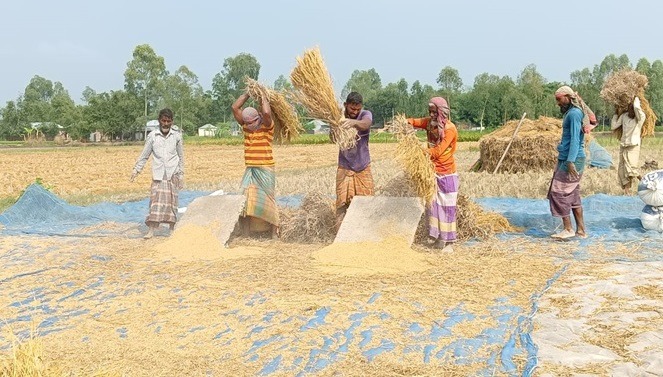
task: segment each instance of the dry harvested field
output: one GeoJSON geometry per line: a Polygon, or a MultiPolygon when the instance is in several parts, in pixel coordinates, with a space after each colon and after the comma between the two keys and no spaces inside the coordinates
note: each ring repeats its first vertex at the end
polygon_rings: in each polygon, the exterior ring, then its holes
{"type": "MultiPolygon", "coordinates": [[[[96,147],[25,149],[0,149],[0,199],[11,197],[16,198],[25,187],[39,177],[57,195],[75,203],[84,204],[108,200],[119,201],[146,197],[149,189],[149,162],[141,176],[133,184],[128,181],[134,163],[141,150],[140,146],[96,147]]],[[[277,164],[277,195],[301,194],[316,191],[333,194],[334,173],[337,156],[336,147],[331,145],[295,145],[274,147],[277,164]]],[[[461,175],[461,192],[471,197],[486,197],[499,196],[544,198],[552,172],[534,172],[492,175],[485,172],[476,173],[468,172],[469,168],[478,159],[478,143],[460,143],[457,154],[459,171],[461,175]]],[[[237,191],[244,168],[242,146],[185,146],[185,188],[191,190],[215,190],[222,189],[228,192],[237,191]]],[[[373,161],[373,170],[378,190],[383,187],[400,171],[393,159],[395,144],[372,144],[370,148],[373,161]]],[[[599,193],[619,195],[620,190],[616,180],[616,171],[590,169],[586,172],[582,186],[584,195],[599,193]]],[[[642,164],[645,158],[656,160],[663,164],[663,148],[659,139],[646,139],[641,154],[642,164]]],[[[608,147],[616,164],[618,146],[608,147]]]]}
{"type": "MultiPolygon", "coordinates": [[[[533,334],[543,347],[535,375],[615,375],[624,370],[656,376],[656,353],[663,353],[656,337],[663,325],[663,267],[643,260],[638,244],[604,245],[598,240],[589,247],[579,240],[563,243],[523,236],[455,245],[454,252],[442,255],[420,245],[411,246],[395,240],[344,247],[320,243],[304,244],[237,238],[224,250],[196,230],[167,238],[163,233],[150,240],[141,240],[142,224],[101,223],[68,236],[0,234],[0,376],[251,376],[255,375],[400,376],[511,376],[531,369],[532,355],[526,353],[523,334],[533,334]],[[568,325],[576,343],[559,345],[548,323],[568,325]],[[611,358],[582,358],[586,349],[611,358]],[[517,350],[512,356],[503,351],[511,338],[517,350]],[[571,366],[560,355],[568,351],[577,357],[571,366]],[[42,374],[20,373],[17,365],[42,374]],[[573,257],[581,248],[586,254],[582,261],[573,257]],[[626,312],[620,312],[626,298],[632,301],[626,312]],[[612,291],[601,290],[608,280],[612,291]],[[626,323],[637,316],[638,326],[626,323]]],[[[150,165],[134,184],[127,180],[142,146],[25,149],[0,149],[0,199],[16,198],[37,177],[57,195],[75,204],[142,199],[148,196],[150,165]]],[[[332,195],[337,154],[334,145],[276,146],[277,196],[317,192],[332,195]]],[[[457,153],[463,194],[476,198],[496,196],[544,198],[551,172],[494,175],[467,172],[479,156],[478,143],[461,143],[457,153]]],[[[187,190],[237,191],[244,168],[242,147],[185,145],[187,190]]],[[[392,158],[396,144],[372,144],[373,170],[378,192],[387,189],[400,170],[392,158]]],[[[615,170],[588,170],[583,181],[584,194],[620,194],[615,170]]],[[[640,157],[663,161],[660,142],[648,139],[640,157]]],[[[618,147],[609,148],[616,162],[618,147]]]]}

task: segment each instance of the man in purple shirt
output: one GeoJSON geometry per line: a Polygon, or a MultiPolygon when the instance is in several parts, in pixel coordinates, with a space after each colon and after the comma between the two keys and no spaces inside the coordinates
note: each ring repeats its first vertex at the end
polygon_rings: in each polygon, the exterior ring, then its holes
{"type": "Polygon", "coordinates": [[[359,138],[354,148],[339,151],[338,164],[336,179],[336,187],[337,229],[342,221],[353,196],[374,196],[374,184],[370,167],[369,141],[370,129],[372,122],[372,112],[363,109],[363,99],[360,93],[352,92],[348,94],[344,106],[344,115],[346,119],[343,123],[342,127],[353,127],[357,129],[359,138]]]}

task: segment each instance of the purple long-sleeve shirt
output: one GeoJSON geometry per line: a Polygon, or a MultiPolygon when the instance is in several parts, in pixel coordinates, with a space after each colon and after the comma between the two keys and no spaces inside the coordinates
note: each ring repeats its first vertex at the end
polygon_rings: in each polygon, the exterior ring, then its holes
{"type": "MultiPolygon", "coordinates": [[[[339,151],[338,165],[343,168],[351,170],[355,172],[362,172],[370,164],[369,143],[370,128],[367,130],[358,132],[359,139],[355,147],[344,151],[339,151]]],[[[367,110],[362,110],[356,119],[357,120],[370,120],[372,125],[372,113],[367,110]]]]}

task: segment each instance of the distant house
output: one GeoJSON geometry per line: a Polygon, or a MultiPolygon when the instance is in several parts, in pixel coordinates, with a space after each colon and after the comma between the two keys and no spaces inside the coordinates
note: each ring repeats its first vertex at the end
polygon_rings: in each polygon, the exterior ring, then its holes
{"type": "MultiPolygon", "coordinates": [[[[159,130],[159,124],[158,120],[149,120],[143,128],[135,133],[135,139],[138,140],[145,140],[147,136],[148,135],[152,132],[158,130],[159,130]]],[[[177,125],[173,124],[170,128],[177,131],[179,131],[179,127],[177,125]]]]}
{"type": "Polygon", "coordinates": [[[217,133],[219,128],[211,124],[206,124],[198,128],[198,136],[207,137],[214,137],[217,133]]]}
{"type": "Polygon", "coordinates": [[[318,134],[329,134],[330,130],[330,126],[322,120],[314,119],[308,123],[310,129],[311,127],[313,131],[309,131],[309,133],[318,134]]]}

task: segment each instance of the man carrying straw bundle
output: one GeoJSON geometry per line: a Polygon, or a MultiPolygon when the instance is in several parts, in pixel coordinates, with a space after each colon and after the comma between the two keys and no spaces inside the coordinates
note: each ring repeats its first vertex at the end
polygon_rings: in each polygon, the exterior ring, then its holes
{"type": "Polygon", "coordinates": [[[641,105],[640,99],[636,96],[634,100],[628,106],[627,110],[620,115],[616,107],[611,123],[611,129],[614,131],[621,127],[620,152],[618,170],[618,179],[621,186],[627,196],[631,195],[631,191],[634,181],[639,181],[641,177],[637,169],[639,159],[642,127],[646,119],[646,115],[641,105]]]}
{"type": "Polygon", "coordinates": [[[580,192],[580,182],[585,165],[583,122],[585,115],[577,99],[577,94],[568,86],[562,86],[555,93],[556,102],[563,114],[562,129],[562,137],[558,148],[558,162],[549,189],[548,196],[551,212],[554,217],[561,217],[564,229],[560,232],[550,236],[559,239],[566,239],[577,236],[585,239],[586,235],[580,192]],[[572,211],[576,222],[577,230],[573,232],[570,217],[572,211]]]}
{"type": "Polygon", "coordinates": [[[446,100],[441,97],[433,97],[428,103],[430,118],[408,118],[408,123],[417,128],[421,128],[427,130],[428,151],[435,168],[435,178],[437,186],[437,193],[428,210],[429,222],[429,235],[432,239],[436,247],[445,251],[453,251],[451,244],[457,240],[457,229],[456,225],[457,211],[457,200],[459,185],[459,178],[457,173],[454,155],[456,150],[458,134],[456,127],[449,119],[450,110],[446,100]]]}
{"type": "Polygon", "coordinates": [[[152,181],[148,215],[145,222],[148,227],[148,232],[144,235],[145,239],[153,238],[154,232],[161,223],[167,223],[172,231],[177,220],[178,206],[178,191],[183,189],[184,162],[182,134],[178,131],[171,130],[173,122],[173,112],[168,108],[160,110],[158,120],[159,130],[150,133],[146,139],[143,150],[135,164],[129,181],[133,182],[143,169],[150,155],[154,156],[152,166],[152,181]]]}
{"type": "Polygon", "coordinates": [[[250,96],[244,93],[232,105],[232,109],[235,120],[242,126],[244,137],[244,154],[246,169],[242,180],[241,187],[246,198],[246,202],[241,221],[244,235],[248,235],[251,229],[251,224],[258,225],[261,221],[270,224],[273,239],[278,237],[278,226],[279,222],[278,213],[275,197],[275,164],[272,152],[272,144],[274,136],[274,123],[272,119],[270,104],[266,95],[261,98],[261,112],[252,107],[242,108],[250,96]]]}
{"type": "MultiPolygon", "coordinates": [[[[370,128],[372,124],[372,112],[363,109],[363,97],[358,92],[350,92],[344,103],[344,115],[345,119],[341,126],[345,128],[355,128],[358,133],[358,139],[355,146],[346,150],[340,149],[338,157],[338,165],[336,177],[336,188],[337,228],[339,227],[354,196],[374,196],[374,183],[371,171],[370,162],[369,144],[370,128]]],[[[333,142],[334,135],[330,134],[333,142]]]]}

